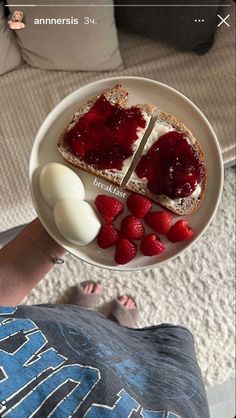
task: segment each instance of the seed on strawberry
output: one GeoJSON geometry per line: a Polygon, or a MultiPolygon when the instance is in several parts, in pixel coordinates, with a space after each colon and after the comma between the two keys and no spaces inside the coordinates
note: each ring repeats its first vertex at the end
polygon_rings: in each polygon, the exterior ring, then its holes
{"type": "Polygon", "coordinates": [[[135,258],[137,251],[137,245],[133,242],[125,238],[122,238],[118,240],[115,253],[115,261],[116,263],[121,265],[125,264],[129,262],[133,259],[135,258]]]}
{"type": "Polygon", "coordinates": [[[132,240],[138,240],[143,238],[144,234],[144,228],[140,220],[136,217],[132,215],[128,215],[122,220],[121,227],[121,234],[125,237],[132,240]]]}
{"type": "Polygon", "coordinates": [[[105,195],[98,195],[95,200],[95,204],[100,214],[104,220],[108,222],[112,222],[114,220],[123,212],[124,208],[124,206],[122,202],[113,197],[105,195]]]}
{"type": "Polygon", "coordinates": [[[145,217],[145,222],[156,232],[160,234],[167,234],[171,226],[172,219],[173,217],[171,213],[166,211],[155,211],[153,212],[149,212],[145,217]]]}
{"type": "Polygon", "coordinates": [[[99,233],[97,237],[97,242],[99,246],[100,247],[104,249],[112,246],[117,242],[119,235],[118,231],[116,230],[112,224],[113,223],[108,223],[103,225],[102,225],[99,233]]]}
{"type": "Polygon", "coordinates": [[[138,194],[130,194],[127,199],[127,206],[131,213],[137,217],[140,218],[142,218],[148,213],[152,206],[152,204],[150,200],[143,196],[138,194]]]}
{"type": "Polygon", "coordinates": [[[167,236],[168,240],[172,242],[176,242],[184,240],[189,239],[193,236],[193,230],[190,226],[186,220],[179,220],[171,227],[167,234],[167,236]]]}

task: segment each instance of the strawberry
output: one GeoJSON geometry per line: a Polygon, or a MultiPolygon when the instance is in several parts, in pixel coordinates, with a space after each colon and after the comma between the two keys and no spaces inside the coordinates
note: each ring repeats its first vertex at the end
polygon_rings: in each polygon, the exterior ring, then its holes
{"type": "Polygon", "coordinates": [[[189,239],[193,236],[193,230],[190,226],[186,220],[179,220],[171,227],[167,234],[167,236],[168,240],[172,242],[176,242],[184,240],[189,239]]]}
{"type": "Polygon", "coordinates": [[[149,212],[145,217],[145,222],[156,232],[160,234],[167,234],[171,226],[172,219],[172,215],[170,212],[164,211],[157,211],[153,212],[149,212]]]}
{"type": "Polygon", "coordinates": [[[124,206],[122,202],[113,197],[105,195],[98,195],[95,200],[95,204],[99,212],[104,220],[108,222],[112,222],[115,219],[123,212],[124,208],[124,206]]]}
{"type": "Polygon", "coordinates": [[[135,258],[137,251],[137,245],[133,242],[125,238],[120,238],[122,239],[119,239],[116,247],[115,256],[115,262],[118,264],[125,264],[135,258]]]}
{"type": "Polygon", "coordinates": [[[142,240],[141,244],[140,249],[143,255],[148,256],[152,256],[160,254],[164,252],[165,248],[164,244],[161,241],[157,234],[153,233],[146,235],[144,239],[142,240]]]}
{"type": "Polygon", "coordinates": [[[141,222],[137,217],[131,215],[127,215],[122,221],[121,226],[121,234],[125,237],[129,239],[138,240],[143,238],[144,234],[144,228],[141,222]]]}
{"type": "Polygon", "coordinates": [[[104,249],[113,246],[117,241],[119,236],[118,232],[111,223],[107,223],[107,224],[102,225],[99,233],[97,237],[97,242],[99,246],[100,247],[104,249]]]}
{"type": "Polygon", "coordinates": [[[152,206],[152,204],[150,200],[143,196],[138,194],[130,194],[127,199],[127,206],[131,213],[137,217],[140,218],[142,218],[148,213],[152,206]]]}

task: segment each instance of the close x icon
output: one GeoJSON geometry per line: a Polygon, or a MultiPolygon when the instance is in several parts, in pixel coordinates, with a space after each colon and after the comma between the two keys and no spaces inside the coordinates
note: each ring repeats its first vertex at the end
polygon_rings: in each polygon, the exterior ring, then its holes
{"type": "Polygon", "coordinates": [[[219,19],[219,24],[218,22],[217,27],[219,27],[223,24],[224,24],[228,27],[230,27],[230,24],[226,21],[230,18],[230,14],[229,14],[225,17],[223,17],[219,14],[217,14],[217,16],[219,19]]]}

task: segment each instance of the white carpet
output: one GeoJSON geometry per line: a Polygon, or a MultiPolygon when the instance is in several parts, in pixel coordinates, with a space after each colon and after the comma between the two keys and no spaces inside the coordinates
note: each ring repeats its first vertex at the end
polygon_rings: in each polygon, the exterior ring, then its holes
{"type": "Polygon", "coordinates": [[[66,263],[62,266],[55,267],[24,301],[29,304],[44,303],[54,303],[62,296],[67,288],[85,279],[93,279],[100,280],[104,288],[103,303],[119,294],[126,292],[134,296],[140,309],[139,327],[166,322],[185,325],[192,331],[195,337],[199,361],[207,387],[224,381],[233,375],[234,365],[234,314],[235,238],[234,230],[235,216],[234,210],[235,170],[231,168],[226,170],[224,191],[218,213],[203,237],[188,251],[171,262],[151,270],[129,273],[112,272],[91,266],[80,261],[70,255],[66,255],[66,263]]]}

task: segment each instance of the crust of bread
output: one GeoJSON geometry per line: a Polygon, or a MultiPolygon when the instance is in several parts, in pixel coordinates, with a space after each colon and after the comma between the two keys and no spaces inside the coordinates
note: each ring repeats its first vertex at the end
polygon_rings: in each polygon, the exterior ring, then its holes
{"type": "Polygon", "coordinates": [[[139,104],[133,107],[137,107],[139,108],[143,111],[149,116],[153,116],[155,113],[157,108],[156,107],[156,106],[149,104],[139,104]]]}
{"type": "MultiPolygon", "coordinates": [[[[94,97],[82,105],[80,107],[74,114],[71,119],[69,123],[60,136],[58,144],[58,149],[64,159],[71,164],[81,169],[102,179],[107,180],[117,185],[121,185],[124,176],[121,176],[120,171],[104,170],[98,170],[92,166],[80,160],[81,159],[71,152],[64,140],[65,132],[72,128],[79,118],[89,111],[92,106],[101,95],[102,94],[108,99],[111,103],[120,105],[122,107],[126,107],[128,99],[128,93],[120,84],[114,85],[114,87],[94,97]]],[[[151,116],[156,111],[156,107],[149,104],[142,104],[134,106],[139,108],[149,116],[151,116]]],[[[135,154],[134,151],[133,158],[135,154]]]]}
{"type": "MultiPolygon", "coordinates": [[[[200,144],[189,129],[184,125],[184,123],[172,115],[161,111],[162,110],[157,110],[157,118],[156,122],[165,122],[170,125],[176,130],[184,134],[191,143],[194,148],[198,154],[203,164],[203,178],[201,184],[201,193],[197,196],[191,196],[183,198],[177,199],[171,199],[167,196],[163,195],[156,195],[152,193],[148,190],[146,180],[137,181],[137,179],[132,179],[132,174],[128,183],[125,188],[130,191],[138,193],[143,195],[149,198],[154,201],[154,202],[178,215],[189,215],[195,212],[199,207],[203,200],[206,191],[207,179],[207,172],[206,163],[203,151],[200,144]]],[[[146,154],[147,150],[148,140],[144,151],[146,154]]]]}

